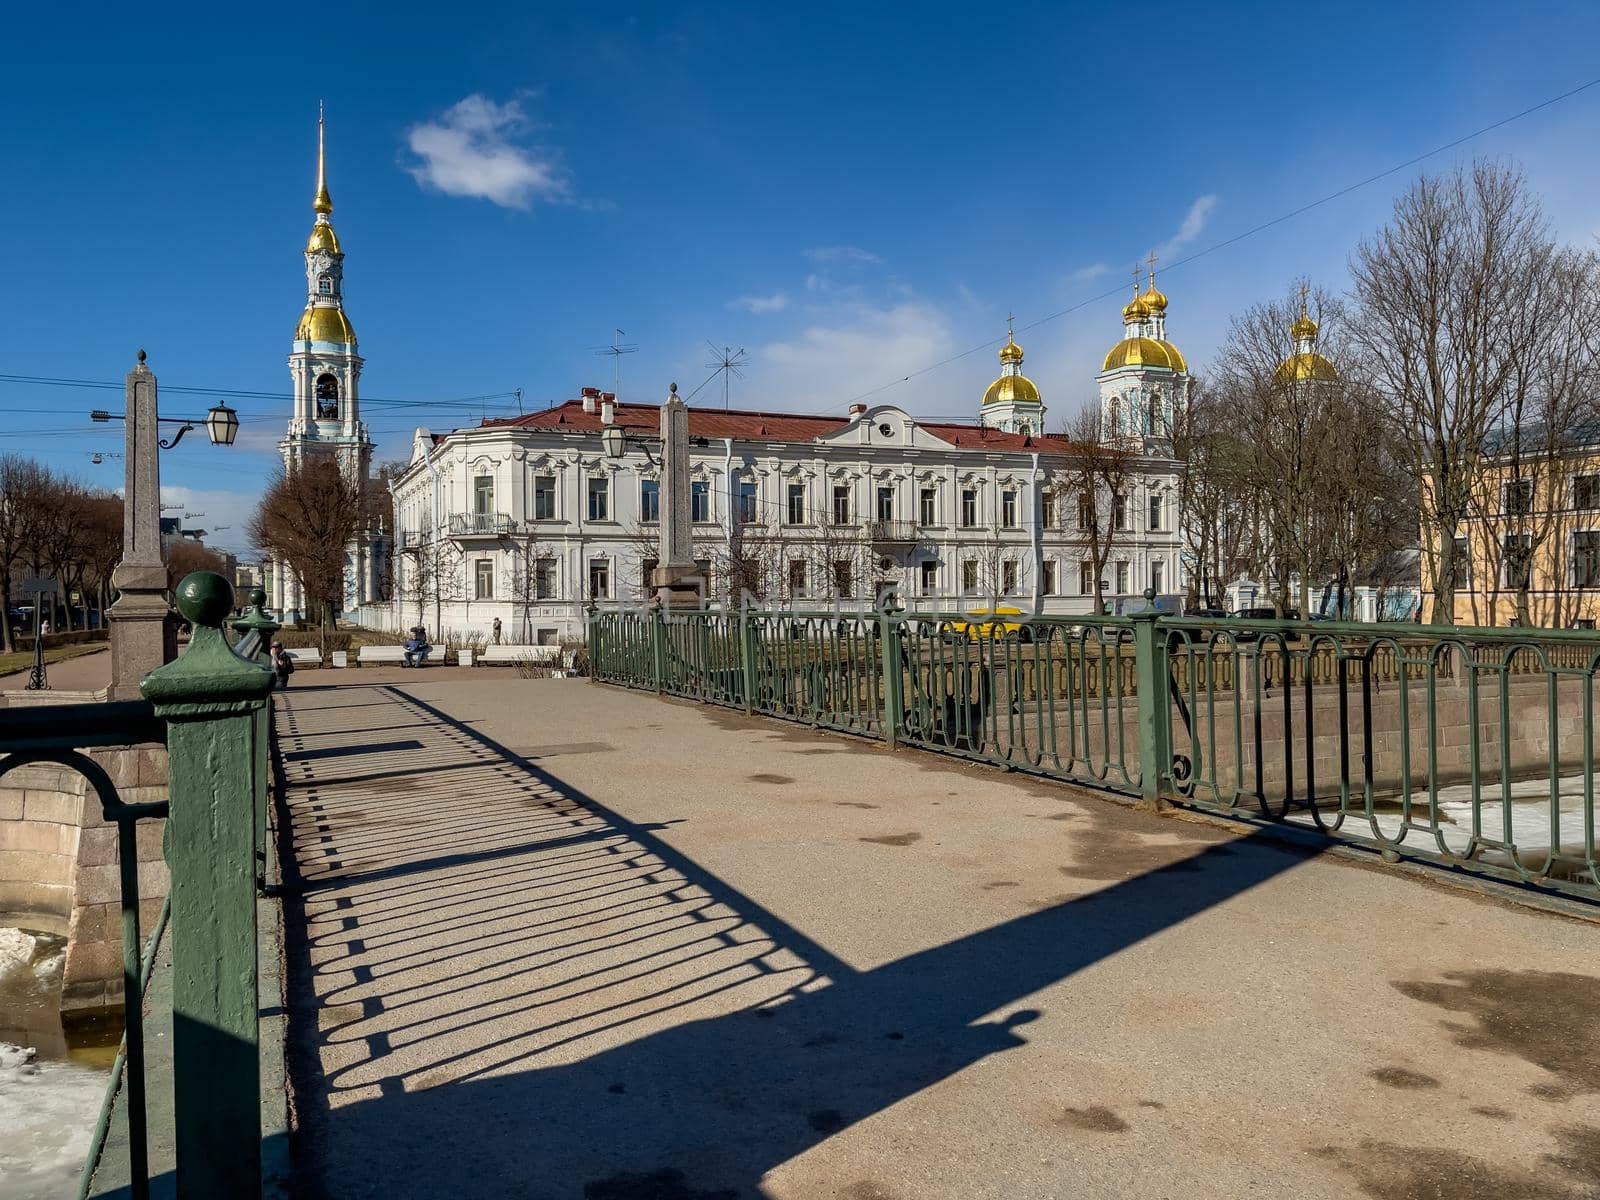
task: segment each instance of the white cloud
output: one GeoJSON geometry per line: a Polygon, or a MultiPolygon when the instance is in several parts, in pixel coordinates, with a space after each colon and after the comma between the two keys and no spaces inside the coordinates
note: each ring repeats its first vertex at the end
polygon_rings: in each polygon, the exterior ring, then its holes
{"type": "Polygon", "coordinates": [[[504,207],[527,209],[536,201],[559,202],[571,200],[571,185],[554,157],[546,152],[518,145],[512,140],[527,129],[530,124],[518,100],[500,104],[478,93],[458,101],[434,120],[415,125],[407,132],[408,145],[421,161],[409,171],[421,184],[449,195],[482,198],[504,207]]]}
{"type": "Polygon", "coordinates": [[[831,262],[860,264],[864,265],[879,264],[883,261],[881,257],[858,247],[846,245],[810,248],[803,252],[805,256],[816,262],[823,263],[831,262]]]}
{"type": "Polygon", "coordinates": [[[1155,251],[1159,257],[1166,257],[1193,240],[1202,232],[1219,200],[1217,194],[1207,194],[1199,197],[1192,203],[1178,231],[1155,251]]]}
{"type": "Polygon", "coordinates": [[[1108,273],[1111,269],[1107,263],[1098,262],[1078,268],[1070,273],[1067,278],[1069,283],[1078,284],[1093,282],[1108,273]]]}
{"type": "MultiPolygon", "coordinates": [[[[756,348],[753,356],[755,378],[751,386],[762,408],[841,412],[849,399],[947,355],[957,340],[943,312],[924,303],[908,302],[886,307],[850,303],[829,314],[827,322],[809,326],[793,338],[756,348]]],[[[961,405],[930,398],[927,388],[949,391],[952,382],[959,387],[961,373],[949,372],[927,377],[922,384],[890,389],[867,402],[895,402],[922,413],[964,411],[961,405]]]]}
{"type": "Polygon", "coordinates": [[[733,309],[742,309],[753,314],[763,314],[780,311],[786,308],[789,302],[787,295],[782,292],[777,292],[770,296],[742,296],[728,303],[728,308],[733,309]]]}

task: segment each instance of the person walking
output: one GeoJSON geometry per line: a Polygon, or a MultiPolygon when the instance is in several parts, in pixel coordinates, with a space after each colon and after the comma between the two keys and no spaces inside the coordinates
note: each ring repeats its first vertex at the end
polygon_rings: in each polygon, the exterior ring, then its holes
{"type": "Polygon", "coordinates": [[[501,642],[502,625],[500,617],[495,617],[492,624],[492,633],[493,643],[497,645],[501,642]]]}
{"type": "Polygon", "coordinates": [[[271,645],[269,658],[270,664],[276,675],[277,687],[282,690],[287,688],[289,677],[294,669],[293,659],[288,655],[281,641],[274,641],[271,645]]]}

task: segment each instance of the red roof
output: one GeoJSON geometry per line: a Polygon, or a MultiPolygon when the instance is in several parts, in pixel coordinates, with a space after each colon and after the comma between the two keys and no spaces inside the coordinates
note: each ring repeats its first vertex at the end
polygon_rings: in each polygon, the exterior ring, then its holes
{"type": "MultiPolygon", "coordinates": [[[[809,442],[847,427],[854,418],[833,416],[739,410],[700,409],[690,406],[687,410],[690,436],[711,439],[733,438],[741,441],[809,442]]],[[[1072,448],[1067,439],[1047,436],[1034,438],[968,424],[917,421],[919,428],[952,445],[977,450],[1065,454],[1072,448]]],[[[602,427],[600,414],[584,412],[581,400],[570,400],[557,407],[517,417],[484,419],[482,426],[545,429],[563,432],[599,432],[602,427]]],[[[660,407],[619,402],[614,405],[614,423],[627,430],[654,434],[659,430],[660,407]]]]}

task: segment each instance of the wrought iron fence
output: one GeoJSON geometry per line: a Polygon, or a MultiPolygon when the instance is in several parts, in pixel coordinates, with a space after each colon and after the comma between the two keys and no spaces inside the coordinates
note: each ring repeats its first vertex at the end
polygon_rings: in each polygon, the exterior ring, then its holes
{"type": "Polygon", "coordinates": [[[590,641],[596,678],[943,752],[1139,796],[1266,822],[1287,823],[1382,853],[1600,900],[1593,775],[1599,636],[1585,632],[1181,618],[1149,612],[1094,620],[1013,615],[849,614],[753,610],[590,612],[590,641]]]}

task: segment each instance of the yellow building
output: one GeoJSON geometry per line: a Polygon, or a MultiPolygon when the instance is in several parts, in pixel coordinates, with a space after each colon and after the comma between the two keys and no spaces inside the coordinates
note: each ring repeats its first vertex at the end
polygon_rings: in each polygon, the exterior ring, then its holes
{"type": "MultiPolygon", "coordinates": [[[[1454,622],[1465,625],[1529,625],[1547,628],[1594,628],[1600,615],[1600,441],[1590,429],[1560,445],[1549,445],[1542,430],[1525,431],[1524,442],[1538,446],[1508,449],[1505,440],[1483,460],[1474,478],[1469,515],[1454,537],[1455,579],[1454,622]]],[[[1433,622],[1437,601],[1434,584],[1441,544],[1436,530],[1425,522],[1421,532],[1423,620],[1433,622]]]]}

